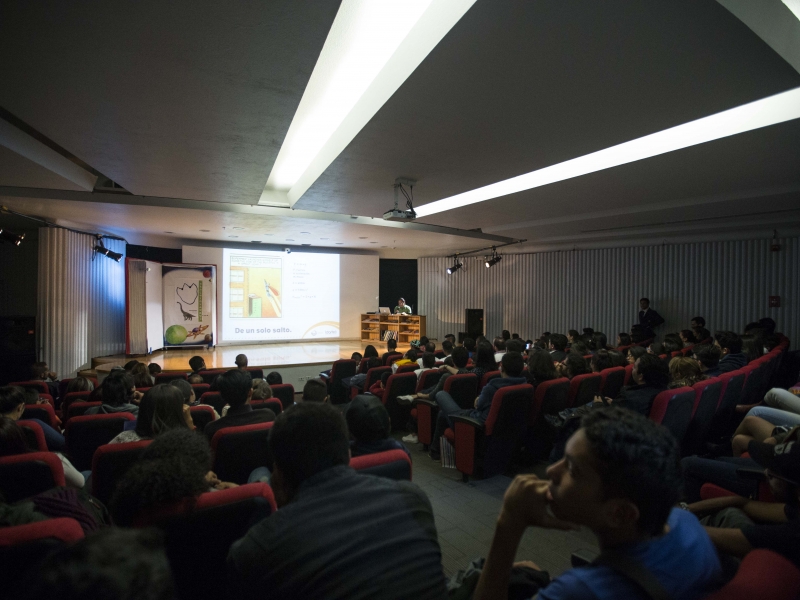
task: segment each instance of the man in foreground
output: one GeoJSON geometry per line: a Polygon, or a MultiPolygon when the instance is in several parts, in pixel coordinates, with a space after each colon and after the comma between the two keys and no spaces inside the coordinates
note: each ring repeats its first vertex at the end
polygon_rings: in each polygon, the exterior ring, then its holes
{"type": "Polygon", "coordinates": [[[280,511],[252,527],[247,535],[232,546],[228,558],[231,597],[240,598],[324,599],[411,598],[415,600],[446,597],[440,550],[431,506],[425,494],[415,484],[360,474],[349,467],[349,440],[344,417],[330,404],[305,402],[291,407],[278,416],[268,442],[274,459],[273,488],[280,511]]]}
{"type": "Polygon", "coordinates": [[[719,585],[720,563],[711,541],[694,515],[675,507],[681,482],[679,457],[675,441],[666,429],[633,412],[612,407],[592,411],[584,417],[581,427],[568,441],[564,458],[550,466],[547,472],[549,480],[542,480],[533,475],[518,476],[507,490],[490,551],[473,599],[484,600],[506,597],[509,580],[518,545],[527,527],[532,526],[555,529],[570,529],[580,525],[590,528],[598,538],[602,555],[590,565],[569,570],[538,592],[538,600],[591,598],[642,599],[649,597],[634,578],[623,573],[631,566],[643,572],[651,587],[661,587],[668,597],[686,599],[702,598],[719,585]]]}

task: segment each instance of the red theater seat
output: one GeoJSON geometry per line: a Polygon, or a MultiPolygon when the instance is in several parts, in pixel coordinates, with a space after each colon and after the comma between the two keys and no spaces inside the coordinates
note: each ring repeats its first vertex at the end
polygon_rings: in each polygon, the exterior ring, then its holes
{"type": "Polygon", "coordinates": [[[98,401],[94,402],[87,402],[77,401],[70,404],[64,419],[65,424],[72,418],[85,415],[86,412],[91,408],[102,405],[102,402],[98,401]]]}
{"type": "Polygon", "coordinates": [[[664,391],[660,393],[655,397],[649,416],[650,420],[663,425],[672,433],[679,445],[682,443],[690,424],[694,407],[696,395],[696,391],[688,386],[664,391]]]}
{"type": "Polygon", "coordinates": [[[218,430],[214,435],[211,441],[211,446],[214,456],[213,470],[221,480],[240,484],[246,484],[250,474],[256,467],[269,466],[272,462],[268,446],[268,438],[273,422],[267,422],[241,426],[229,427],[218,430]]]}
{"type": "Polygon", "coordinates": [[[409,372],[414,373],[415,371],[420,369],[419,365],[416,363],[412,364],[409,364],[401,366],[397,369],[396,374],[404,373],[408,373],[409,372]]]}
{"type": "Polygon", "coordinates": [[[194,424],[197,430],[202,432],[207,424],[212,421],[216,420],[216,416],[213,407],[206,405],[198,405],[190,407],[190,413],[194,424]]]}
{"type": "Polygon", "coordinates": [[[800,570],[788,559],[770,550],[762,549],[755,549],[748,553],[742,561],[733,579],[716,592],[706,597],[706,600],[752,600],[756,598],[763,598],[771,600],[794,600],[800,596],[800,570]]]}
{"type": "Polygon", "coordinates": [[[43,430],[38,422],[23,420],[17,421],[17,425],[23,429],[29,448],[46,453],[48,450],[43,430]]]}
{"type": "Polygon", "coordinates": [[[547,414],[554,415],[567,407],[567,402],[570,382],[568,378],[564,377],[539,383],[535,388],[534,397],[529,415],[527,420],[529,427],[534,427],[543,419],[543,415],[547,414]]]}
{"type": "Polygon", "coordinates": [[[443,391],[448,392],[451,396],[462,409],[474,407],[474,401],[478,394],[478,377],[473,373],[468,373],[464,374],[459,374],[451,375],[446,379],[443,387],[443,391]]]}
{"type": "Polygon", "coordinates": [[[210,391],[210,384],[203,383],[199,384],[190,384],[195,394],[196,398],[199,398],[203,394],[210,391]]]}
{"type": "Polygon", "coordinates": [[[290,384],[277,384],[271,386],[273,397],[277,399],[281,402],[283,411],[285,410],[294,404],[294,398],[295,394],[294,387],[290,384]]]}
{"type": "Polygon", "coordinates": [[[90,397],[92,392],[86,391],[81,392],[73,392],[67,393],[62,397],[61,410],[62,416],[66,422],[68,415],[69,406],[74,402],[90,402],[90,397]]]}
{"type": "Polygon", "coordinates": [[[417,384],[416,391],[418,393],[435,386],[443,375],[441,371],[433,369],[431,370],[423,371],[420,376],[417,384]]]}
{"type": "Polygon", "coordinates": [[[25,389],[33,389],[40,393],[49,394],[50,390],[47,384],[43,381],[22,381],[18,382],[13,382],[7,385],[21,387],[25,389]]]}
{"type": "Polygon", "coordinates": [[[327,381],[327,388],[330,401],[335,404],[341,404],[347,402],[347,391],[342,384],[342,379],[356,375],[357,363],[355,360],[348,359],[346,360],[338,360],[333,363],[330,375],[327,381]]]}
{"type": "Polygon", "coordinates": [[[165,384],[177,379],[188,381],[188,375],[184,372],[163,372],[155,375],[155,384],[165,384]]]}
{"type": "Polygon", "coordinates": [[[391,366],[392,363],[402,358],[403,354],[398,352],[387,353],[384,357],[383,362],[384,366],[391,366]]]}
{"type": "Polygon", "coordinates": [[[219,392],[206,392],[200,397],[199,402],[202,404],[206,404],[212,406],[220,416],[225,405],[225,402],[219,392]]]}
{"type": "Polygon", "coordinates": [[[719,378],[712,378],[697,383],[692,386],[696,394],[691,421],[682,445],[682,454],[686,456],[695,455],[700,453],[709,434],[719,402],[723,383],[719,378]]]}
{"type": "Polygon", "coordinates": [[[252,379],[264,379],[263,369],[258,367],[246,367],[246,371],[250,374],[252,379]]]}
{"type": "Polygon", "coordinates": [[[47,452],[34,452],[0,458],[0,490],[5,501],[10,504],[48,490],[54,487],[66,485],[61,459],[55,453],[47,452]]]}
{"type": "Polygon", "coordinates": [[[481,379],[478,392],[484,388],[490,380],[497,378],[501,376],[501,372],[499,370],[490,371],[485,373],[481,379]]]}
{"type": "Polygon", "coordinates": [[[625,384],[626,375],[626,371],[624,367],[614,367],[605,369],[600,372],[601,378],[601,387],[600,394],[606,397],[615,398],[619,395],[622,388],[625,384]]]}
{"type": "Polygon", "coordinates": [[[595,396],[599,395],[602,383],[602,376],[598,373],[587,373],[589,374],[577,375],[570,380],[570,387],[567,401],[568,407],[574,407],[583,405],[593,401],[595,396]]]}
{"type": "MultiPolygon", "coordinates": [[[[363,389],[364,391],[368,391],[372,385],[381,380],[382,374],[392,371],[390,366],[383,366],[381,367],[376,367],[368,370],[363,389]]],[[[350,399],[354,398],[359,393],[356,387],[350,387],[350,399]]]]}
{"type": "Polygon", "coordinates": [[[136,442],[103,445],[97,448],[93,456],[92,465],[92,495],[105,504],[109,504],[116,484],[139,459],[147,446],[153,441],[151,440],[141,440],[136,442]]]}
{"type": "Polygon", "coordinates": [[[107,444],[123,430],[125,422],[136,420],[132,414],[127,412],[79,416],[70,418],[65,431],[66,445],[66,452],[75,468],[81,471],[91,469],[93,456],[96,449],[103,445],[107,444]]]}
{"type": "Polygon", "coordinates": [[[383,395],[381,399],[390,416],[392,429],[396,430],[404,428],[408,420],[410,411],[407,405],[403,406],[399,405],[397,401],[398,396],[412,395],[416,392],[417,380],[417,376],[413,373],[396,373],[390,376],[387,380],[383,395]]]}
{"type": "Polygon", "coordinates": [[[283,409],[282,404],[278,399],[273,398],[269,399],[251,400],[250,404],[253,409],[270,409],[277,415],[281,413],[283,409]]]}
{"type": "Polygon", "coordinates": [[[53,406],[49,404],[38,404],[26,405],[22,417],[24,419],[38,419],[54,428],[54,429],[59,430],[58,421],[53,406]]]}
{"type": "Polygon", "coordinates": [[[412,462],[406,452],[400,449],[396,449],[377,453],[355,457],[351,459],[350,466],[361,473],[366,474],[386,477],[391,479],[412,481],[412,462]]]}

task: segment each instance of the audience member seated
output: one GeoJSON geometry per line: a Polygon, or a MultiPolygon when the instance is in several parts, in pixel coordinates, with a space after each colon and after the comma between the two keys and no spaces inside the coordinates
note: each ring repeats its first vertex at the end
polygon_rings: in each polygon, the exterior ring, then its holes
{"type": "Polygon", "coordinates": [[[309,379],[304,386],[302,394],[302,401],[307,402],[320,402],[318,403],[328,402],[329,398],[327,387],[324,381],[320,379],[309,379]]]}
{"type": "Polygon", "coordinates": [[[694,359],[699,363],[702,373],[708,377],[715,377],[721,374],[719,367],[719,362],[722,355],[719,347],[711,344],[695,345],[692,350],[694,359]]]}
{"type": "Polygon", "coordinates": [[[442,350],[444,354],[444,358],[446,358],[451,355],[453,349],[455,345],[451,342],[449,340],[445,339],[442,343],[442,350]]]}
{"type": "Polygon", "coordinates": [[[611,357],[607,349],[603,348],[595,351],[590,361],[591,367],[591,372],[598,373],[613,366],[611,357]]]}
{"type": "Polygon", "coordinates": [[[695,384],[707,378],[702,371],[699,362],[692,358],[677,356],[679,357],[672,358],[669,364],[670,381],[669,388],[671,389],[683,387],[691,387],[695,384]]]}
{"type": "MultiPolygon", "coordinates": [[[[368,393],[382,398],[389,378],[393,374],[389,371],[382,374],[380,379],[369,388],[368,393]]],[[[430,352],[425,354],[431,354],[430,352]]]]}
{"type": "Polygon", "coordinates": [[[229,407],[227,413],[222,417],[205,425],[204,432],[210,441],[214,435],[221,428],[275,421],[275,413],[270,409],[253,410],[250,404],[252,395],[251,378],[248,373],[233,368],[221,375],[218,379],[219,394],[229,407]]]}
{"type": "Polygon", "coordinates": [[[237,369],[245,371],[248,365],[248,357],[244,354],[238,354],[235,358],[235,364],[237,369]]]}
{"type": "Polygon", "coordinates": [[[154,384],[154,379],[150,374],[146,365],[141,362],[137,362],[137,364],[131,369],[130,374],[133,379],[134,385],[137,388],[143,388],[152,387],[154,384]]]}
{"type": "Polygon", "coordinates": [[[788,390],[777,388],[771,388],[766,394],[764,398],[764,404],[770,407],[794,413],[800,415],[800,397],[788,390]]]}
{"type": "Polygon", "coordinates": [[[625,354],[624,354],[618,350],[614,349],[608,351],[609,357],[611,361],[612,367],[625,367],[628,363],[625,354]]]}
{"type": "MultiPolygon", "coordinates": [[[[506,342],[511,339],[511,335],[509,331],[507,330],[503,330],[501,334],[501,338],[502,338],[504,342],[506,342]]],[[[550,333],[546,334],[549,335],[549,334],[550,333]]]]}
{"type": "Polygon", "coordinates": [[[269,444],[275,465],[272,484],[279,510],[250,529],[246,536],[232,546],[228,557],[231,597],[246,600],[268,596],[286,599],[322,600],[381,598],[387,600],[405,598],[421,600],[446,597],[445,582],[433,513],[426,495],[413,483],[359,474],[349,468],[349,441],[344,417],[328,404],[300,403],[279,415],[270,435],[269,444]]]}
{"type": "Polygon", "coordinates": [[[137,365],[139,361],[135,360],[128,361],[123,367],[123,368],[126,372],[131,373],[132,369],[137,365]]]}
{"type": "Polygon", "coordinates": [[[577,330],[573,329],[570,329],[567,334],[568,340],[568,344],[571,348],[571,344],[578,340],[581,334],[577,330]]]}
{"type": "Polygon", "coordinates": [[[434,353],[424,352],[420,360],[422,361],[420,369],[415,370],[415,375],[416,373],[418,379],[420,378],[423,372],[436,369],[435,368],[436,359],[434,353]]]}
{"type": "MultiPolygon", "coordinates": [[[[17,424],[15,419],[4,416],[0,416],[0,457],[12,456],[34,452],[28,445],[27,440],[23,431],[17,424]]],[[[61,461],[63,466],[65,479],[67,486],[79,489],[83,488],[85,484],[85,479],[88,473],[84,474],[80,472],[72,465],[70,461],[59,452],[55,452],[61,461]]],[[[2,390],[8,388],[0,388],[2,390]]]]}
{"type": "Polygon", "coordinates": [[[684,348],[684,344],[682,340],[678,334],[667,334],[664,339],[663,346],[664,353],[669,356],[673,353],[681,350],[684,348]]]}
{"type": "Polygon", "coordinates": [[[501,337],[496,337],[493,341],[493,345],[495,352],[495,362],[500,363],[504,354],[505,354],[506,350],[505,340],[501,337]]]}
{"type": "Polygon", "coordinates": [[[553,362],[562,362],[566,357],[566,349],[568,342],[567,337],[562,334],[556,333],[550,335],[549,342],[550,355],[553,362]]]}
{"type": "MultiPolygon", "coordinates": [[[[620,396],[613,400],[614,406],[627,408],[644,416],[648,416],[654,400],[659,393],[667,389],[669,382],[669,369],[663,361],[653,354],[645,354],[636,360],[631,376],[633,384],[623,388],[620,396]]],[[[612,399],[606,398],[607,403],[612,399]]]]}
{"type": "MultiPolygon", "coordinates": [[[[26,398],[24,389],[16,386],[5,386],[0,388],[0,417],[5,417],[15,421],[19,420],[24,412],[26,403],[26,398]]],[[[25,419],[37,423],[43,430],[48,450],[55,452],[64,450],[66,444],[64,436],[50,425],[38,419],[25,419]]],[[[38,400],[38,392],[36,395],[38,400]]]]}
{"type": "Polygon", "coordinates": [[[81,392],[86,391],[94,391],[94,385],[92,381],[82,376],[78,376],[70,381],[67,386],[65,393],[81,392]]]}
{"type": "Polygon", "coordinates": [[[623,332],[618,334],[617,338],[616,343],[617,348],[623,347],[627,347],[631,345],[631,338],[629,334],[623,332]]]}
{"type": "Polygon", "coordinates": [[[594,352],[607,349],[607,337],[604,333],[600,332],[594,332],[592,335],[592,348],[594,352]]]}
{"type": "Polygon", "coordinates": [[[776,502],[759,501],[740,496],[729,496],[701,501],[687,506],[688,510],[699,516],[717,550],[724,555],[741,558],[752,549],[765,548],[780,553],[800,568],[800,514],[797,509],[800,502],[800,442],[797,438],[800,428],[795,428],[783,444],[773,445],[751,441],[748,447],[749,454],[759,466],[765,469],[766,478],[776,502]]]}
{"type": "Polygon", "coordinates": [[[504,387],[523,384],[527,382],[526,378],[522,375],[524,368],[523,356],[517,352],[508,352],[503,355],[500,368],[501,373],[500,377],[490,380],[475,400],[473,409],[461,409],[449,393],[442,391],[437,393],[434,398],[439,407],[435,431],[432,437],[430,448],[430,455],[433,460],[440,460],[439,440],[448,427],[453,428],[453,415],[465,415],[483,422],[487,420],[495,392],[504,387]]]}
{"type": "Polygon", "coordinates": [[[188,383],[191,384],[200,384],[204,383],[204,381],[202,375],[196,373],[188,376],[188,383]]]}
{"type": "MultiPolygon", "coordinates": [[[[690,327],[695,333],[699,329],[706,327],[706,322],[704,318],[699,316],[691,318],[690,327]]],[[[702,341],[702,338],[698,338],[699,341],[702,341]]]]}
{"type": "Polygon", "coordinates": [[[126,371],[117,369],[110,372],[101,385],[102,390],[102,404],[88,409],[85,414],[89,415],[96,414],[110,414],[124,412],[128,412],[136,416],[139,410],[139,405],[132,403],[141,398],[141,394],[135,390],[133,379],[126,371]]]}
{"type": "Polygon", "coordinates": [[[416,363],[418,359],[416,350],[414,348],[410,348],[403,356],[400,360],[394,361],[391,366],[393,371],[391,372],[396,373],[399,367],[416,363]]]}
{"type": "MultiPolygon", "coordinates": [[[[474,366],[468,371],[473,373],[477,376],[479,384],[486,373],[492,372],[497,370],[497,364],[494,359],[494,352],[492,346],[487,343],[483,343],[478,346],[473,359],[474,366]]],[[[457,369],[449,366],[448,371],[452,374],[457,373],[457,369]]]]}
{"type": "Polygon", "coordinates": [[[467,350],[469,359],[472,359],[476,350],[476,341],[473,339],[468,337],[463,339],[463,347],[467,350]]]}
{"type": "Polygon", "coordinates": [[[383,360],[376,357],[364,358],[368,361],[367,366],[367,370],[363,373],[358,373],[350,377],[343,378],[341,384],[347,389],[354,388],[360,392],[362,391],[367,377],[367,372],[371,369],[383,366],[383,360]]]}
{"type": "Polygon", "coordinates": [[[535,387],[540,383],[558,378],[559,374],[549,352],[538,350],[530,353],[528,360],[528,370],[523,373],[526,378],[527,382],[535,387]]]}
{"type": "Polygon", "coordinates": [[[398,397],[398,402],[402,404],[404,403],[409,404],[416,398],[427,399],[435,399],[436,395],[443,390],[446,381],[449,376],[455,374],[465,374],[471,372],[467,369],[468,357],[465,347],[455,347],[452,356],[454,364],[453,368],[445,364],[439,369],[445,372],[434,387],[420,392],[412,396],[402,396],[398,397]]]}
{"type": "Polygon", "coordinates": [[[717,367],[720,374],[740,369],[747,365],[747,358],[742,352],[742,341],[739,335],[733,332],[727,331],[720,331],[715,333],[714,337],[716,346],[720,348],[722,356],[717,367]]]}
{"type": "Polygon", "coordinates": [[[631,342],[634,344],[638,344],[648,339],[648,337],[644,329],[641,325],[633,324],[630,329],[631,342]]]}
{"type": "Polygon", "coordinates": [[[698,342],[693,331],[690,329],[685,329],[680,331],[679,335],[683,343],[684,347],[688,347],[692,346],[698,342]]]}
{"type": "Polygon", "coordinates": [[[778,416],[767,414],[767,418],[748,414],[738,426],[731,440],[731,445],[733,456],[738,457],[747,452],[750,441],[762,442],[774,445],[784,441],[792,429],[800,424],[800,415],[769,409],[775,413],[784,413],[778,416]],[[776,425],[772,421],[780,421],[787,418],[785,424],[776,425]],[[792,417],[797,417],[793,424],[792,417]]]}
{"type": "Polygon", "coordinates": [[[627,350],[626,355],[626,360],[628,364],[634,364],[636,360],[647,352],[646,348],[639,346],[633,346],[627,350]]]}
{"type": "Polygon", "coordinates": [[[252,389],[253,389],[252,400],[263,400],[272,398],[273,396],[272,390],[268,383],[263,379],[253,380],[252,389]]]}
{"type": "Polygon", "coordinates": [[[42,381],[46,383],[48,387],[50,396],[55,399],[59,397],[58,392],[58,385],[57,374],[49,370],[49,365],[45,362],[36,362],[31,366],[32,380],[35,381],[42,381]]]}
{"type": "Polygon", "coordinates": [[[162,368],[159,364],[155,363],[149,363],[147,366],[150,375],[155,382],[155,375],[162,373],[162,368]]]}
{"type": "Polygon", "coordinates": [[[666,350],[662,342],[653,342],[648,346],[647,351],[650,354],[657,356],[661,356],[666,354],[666,350]]]}
{"type": "Polygon", "coordinates": [[[164,550],[163,539],[160,533],[154,530],[129,530],[112,527],[101,530],[76,543],[47,556],[31,576],[26,577],[24,586],[15,597],[19,600],[39,600],[45,598],[61,598],[65,600],[170,600],[176,597],[170,566],[164,550]]]}
{"type": "Polygon", "coordinates": [[[279,385],[283,384],[282,377],[280,373],[276,371],[271,371],[266,377],[267,382],[270,386],[279,385]]]}
{"type": "MultiPolygon", "coordinates": [[[[385,361],[387,356],[397,351],[397,340],[391,337],[387,342],[387,352],[383,353],[380,358],[381,358],[381,365],[385,361]]],[[[420,339],[420,349],[424,348],[424,344],[422,343],[422,339],[420,339]]],[[[425,338],[426,342],[427,344],[427,338],[425,338]]]]}
{"type": "Polygon", "coordinates": [[[391,420],[387,410],[379,398],[373,395],[358,395],[350,403],[345,415],[346,421],[352,440],[349,445],[352,457],[397,449],[401,449],[411,456],[409,451],[404,444],[391,437],[391,420]]]}
{"type": "Polygon", "coordinates": [[[525,343],[519,338],[514,339],[512,338],[506,342],[506,352],[517,352],[523,355],[526,351],[525,343]]]}
{"type": "Polygon", "coordinates": [[[444,337],[445,340],[449,341],[452,345],[454,348],[456,345],[456,337],[455,335],[450,333],[451,334],[446,334],[444,337]]]}
{"type": "Polygon", "coordinates": [[[568,530],[579,525],[587,527],[597,536],[602,553],[600,559],[586,566],[568,570],[538,592],[537,600],[611,598],[623,600],[660,596],[645,593],[620,565],[632,565],[654,579],[664,598],[701,599],[720,584],[720,564],[711,542],[695,517],[675,507],[681,482],[678,453],[674,440],[667,430],[634,413],[611,408],[593,411],[583,418],[582,427],[568,440],[565,458],[547,468],[547,481],[530,474],[518,476],[507,489],[489,553],[473,596],[475,600],[506,598],[512,569],[520,540],[528,527],[568,530]]]}
{"type": "Polygon", "coordinates": [[[698,343],[707,342],[705,343],[710,343],[712,340],[711,332],[707,329],[703,328],[696,329],[698,330],[693,330],[698,341],[698,343]]]}
{"type": "Polygon", "coordinates": [[[146,391],[141,400],[136,425],[133,430],[123,431],[111,440],[110,444],[135,442],[145,439],[151,439],[166,431],[177,428],[194,430],[189,406],[184,403],[184,396],[178,388],[169,384],[159,384],[146,391]]]}
{"type": "Polygon", "coordinates": [[[589,346],[586,342],[579,338],[579,339],[572,343],[569,351],[567,355],[573,354],[577,356],[582,357],[588,355],[590,352],[589,346]]]}
{"type": "Polygon", "coordinates": [[[760,358],[764,353],[764,345],[765,341],[762,336],[748,334],[741,336],[742,344],[742,351],[748,363],[760,358]]]}
{"type": "MultiPolygon", "coordinates": [[[[219,415],[215,409],[211,406],[200,402],[197,397],[191,383],[181,379],[170,380],[169,384],[177,389],[181,392],[183,398],[183,402],[187,407],[198,406],[208,406],[214,410],[215,419],[219,419],[219,415]]],[[[255,391],[254,393],[253,399],[255,399],[255,391]]],[[[258,380],[263,382],[265,380],[258,380]]]]}
{"type": "Polygon", "coordinates": [[[563,362],[556,364],[556,368],[559,372],[559,376],[571,379],[579,375],[586,374],[591,372],[584,358],[571,350],[563,362]]]}
{"type": "Polygon", "coordinates": [[[196,355],[191,357],[189,361],[189,365],[192,371],[192,374],[200,373],[201,372],[207,370],[204,359],[200,356],[196,355]]]}

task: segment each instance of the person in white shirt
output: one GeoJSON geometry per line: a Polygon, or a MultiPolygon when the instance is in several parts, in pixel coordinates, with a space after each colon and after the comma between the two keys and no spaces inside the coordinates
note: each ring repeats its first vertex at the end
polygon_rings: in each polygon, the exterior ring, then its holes
{"type": "Polygon", "coordinates": [[[425,352],[420,360],[422,361],[422,367],[414,372],[416,373],[418,379],[420,378],[422,373],[426,371],[435,369],[435,364],[436,360],[434,354],[429,352],[425,352]]]}

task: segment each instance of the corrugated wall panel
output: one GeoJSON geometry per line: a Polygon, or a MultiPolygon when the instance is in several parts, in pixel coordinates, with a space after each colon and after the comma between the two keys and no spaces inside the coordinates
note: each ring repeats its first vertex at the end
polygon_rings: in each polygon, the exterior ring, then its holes
{"type": "Polygon", "coordinates": [[[445,272],[451,258],[419,258],[419,313],[427,315],[428,336],[440,339],[447,333],[463,332],[465,308],[484,308],[487,335],[494,336],[504,328],[533,339],[545,331],[560,332],[588,327],[605,332],[612,342],[619,331],[627,331],[637,319],[639,298],[646,295],[667,323],[659,330],[662,334],[686,328],[693,316],[705,316],[709,328],[742,331],[746,323],[768,315],[777,321],[779,329],[795,341],[800,335],[798,304],[800,293],[800,238],[780,239],[781,252],[771,252],[771,240],[754,240],[503,255],[503,260],[491,269],[485,269],[482,259],[466,258],[462,269],[449,277],[445,272]],[[774,295],[781,296],[781,308],[768,308],[768,298],[774,295]]]}
{"type": "MultiPolygon", "coordinates": [[[[39,258],[37,324],[37,335],[40,360],[44,360],[61,377],[70,377],[79,369],[88,365],[92,357],[124,352],[124,276],[122,264],[99,255],[93,262],[94,237],[57,228],[40,228],[39,233],[39,258]]],[[[116,252],[125,253],[125,243],[104,239],[105,246],[116,252]]]]}

